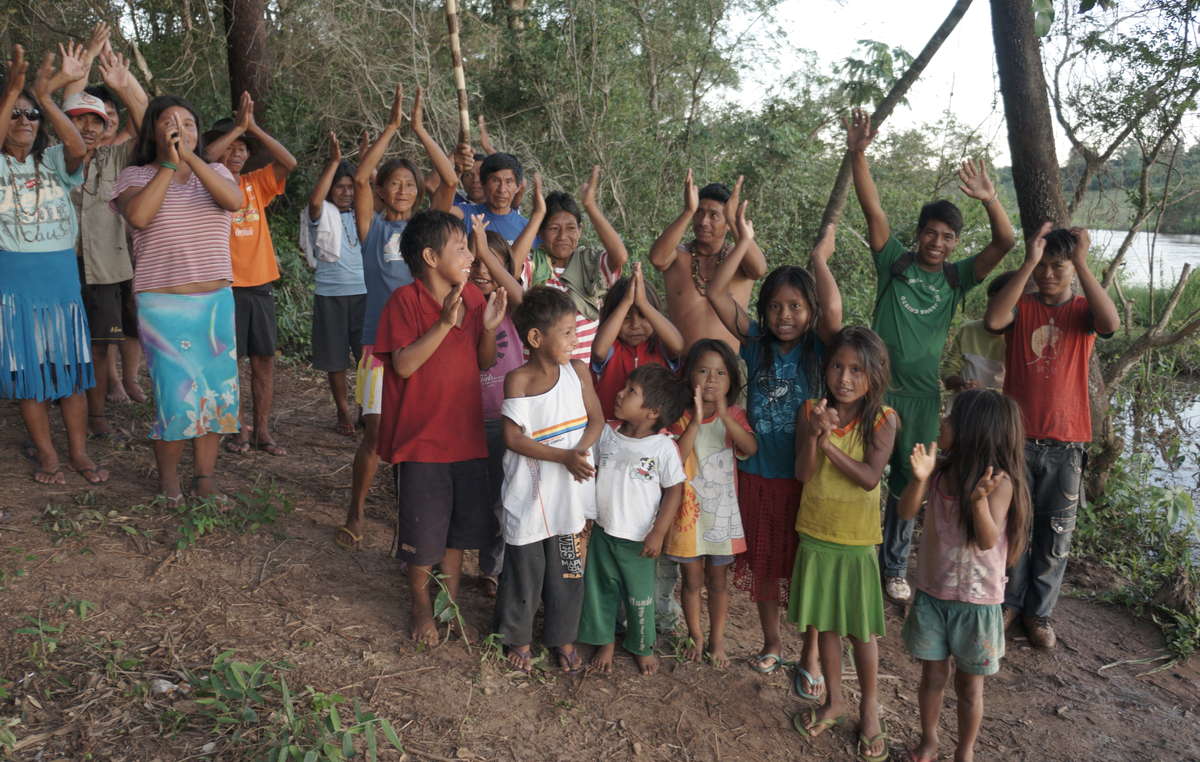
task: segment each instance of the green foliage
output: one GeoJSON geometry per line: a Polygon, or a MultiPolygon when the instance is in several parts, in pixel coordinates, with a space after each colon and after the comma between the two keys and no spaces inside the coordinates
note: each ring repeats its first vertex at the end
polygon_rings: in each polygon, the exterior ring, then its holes
{"type": "MultiPolygon", "coordinates": [[[[293,695],[281,673],[289,668],[288,664],[263,662],[248,663],[234,660],[232,651],[225,651],[216,657],[210,670],[204,674],[188,672],[186,676],[210,729],[222,736],[230,752],[244,757],[282,762],[338,762],[355,757],[365,746],[365,758],[374,762],[378,757],[380,737],[398,751],[405,752],[391,722],[362,708],[357,699],[347,708],[348,700],[339,694],[327,694],[307,687],[299,694],[293,695]]],[[[187,721],[180,716],[169,719],[177,725],[187,721]]]]}
{"type": "Polygon", "coordinates": [[[1074,537],[1076,553],[1093,558],[1114,571],[1122,582],[1117,588],[1101,594],[1102,598],[1126,605],[1150,614],[1163,631],[1168,649],[1175,658],[1186,659],[1200,644],[1200,532],[1192,496],[1185,489],[1156,485],[1150,480],[1152,460],[1147,455],[1136,455],[1119,462],[1111,472],[1103,494],[1095,504],[1083,505],[1074,537]]]}
{"type": "Polygon", "coordinates": [[[164,505],[180,518],[179,536],[175,549],[182,550],[192,546],[203,536],[221,530],[243,533],[256,531],[263,526],[275,523],[280,516],[289,513],[292,509],[291,499],[272,485],[255,487],[248,496],[242,495],[234,506],[216,499],[200,500],[163,501],[164,505]]]}
{"type": "MultiPolygon", "coordinates": [[[[849,56],[834,66],[834,72],[844,79],[837,89],[851,106],[870,106],[881,101],[896,81],[913,61],[913,56],[899,46],[890,46],[880,41],[863,39],[858,41],[858,56],[849,56]]],[[[901,99],[900,104],[907,105],[907,99],[901,99]]]]}
{"type": "Polygon", "coordinates": [[[28,635],[33,637],[27,653],[29,660],[40,669],[44,669],[49,662],[51,656],[57,651],[59,640],[64,629],[63,625],[56,625],[44,620],[39,616],[24,615],[22,619],[27,622],[27,626],[17,628],[13,630],[13,635],[28,635]]]}

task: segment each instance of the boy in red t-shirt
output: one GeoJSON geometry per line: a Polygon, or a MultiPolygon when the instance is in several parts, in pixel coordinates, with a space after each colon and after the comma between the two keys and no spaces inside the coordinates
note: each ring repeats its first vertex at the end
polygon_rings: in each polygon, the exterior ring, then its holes
{"type": "Polygon", "coordinates": [[[1048,620],[1058,599],[1082,493],[1082,472],[1091,431],[1088,383],[1089,362],[1096,336],[1110,337],[1119,327],[1119,315],[1113,302],[1087,266],[1088,232],[1081,228],[1051,230],[1049,221],[1027,242],[1025,263],[988,304],[985,319],[987,330],[1006,335],[1006,370],[1004,392],[1019,402],[1027,435],[1025,451],[1033,509],[1032,541],[1009,573],[1004,605],[1006,625],[1021,614],[1032,645],[1051,649],[1057,640],[1048,620]],[[1077,275],[1084,295],[1073,295],[1072,282],[1077,275]],[[1030,276],[1038,289],[1033,293],[1023,294],[1030,276]]]}
{"type": "Polygon", "coordinates": [[[398,519],[393,554],[405,562],[412,603],[412,636],[419,642],[436,646],[438,636],[428,585],[433,566],[439,563],[451,600],[458,596],[463,550],[484,548],[498,532],[490,498],[479,372],[495,363],[497,329],[506,314],[506,292],[499,288],[485,303],[478,288],[468,282],[473,260],[462,220],[443,211],[429,210],[413,216],[400,237],[401,254],[416,280],[395,290],[381,313],[374,348],[385,369],[377,454],[395,466],[398,519]]]}

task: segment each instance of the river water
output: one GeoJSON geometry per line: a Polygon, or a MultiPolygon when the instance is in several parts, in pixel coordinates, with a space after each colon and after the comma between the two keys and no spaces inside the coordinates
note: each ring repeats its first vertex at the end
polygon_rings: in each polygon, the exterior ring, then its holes
{"type": "MultiPolygon", "coordinates": [[[[1144,285],[1148,283],[1151,271],[1150,253],[1154,253],[1153,268],[1155,285],[1166,283],[1173,286],[1185,263],[1191,263],[1194,268],[1200,267],[1200,235],[1160,234],[1156,237],[1152,233],[1138,232],[1122,267],[1128,284],[1144,285]]],[[[1093,230],[1091,234],[1093,247],[1097,252],[1102,247],[1111,255],[1115,253],[1125,236],[1125,231],[1093,230]]]]}

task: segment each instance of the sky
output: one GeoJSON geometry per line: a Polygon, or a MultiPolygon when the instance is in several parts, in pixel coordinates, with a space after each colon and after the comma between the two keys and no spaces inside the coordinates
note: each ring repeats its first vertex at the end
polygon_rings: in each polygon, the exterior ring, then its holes
{"type": "MultiPolygon", "coordinates": [[[[908,94],[908,105],[898,107],[884,127],[909,128],[935,120],[948,108],[965,124],[978,127],[982,136],[992,142],[992,161],[999,166],[1009,164],[1007,140],[996,72],[989,6],[985,0],[975,1],[908,94]]],[[[871,39],[902,47],[915,57],[953,6],[953,0],[784,0],[775,12],[776,23],[785,31],[791,48],[813,50],[826,70],[835,62],[856,53],[858,40],[871,39]]],[[[740,90],[727,96],[735,102],[750,108],[771,88],[799,65],[796,56],[785,49],[778,50],[778,66],[766,66],[743,73],[740,90]]],[[[1070,144],[1060,135],[1057,145],[1060,162],[1066,158],[1070,144]]],[[[743,29],[753,21],[748,17],[741,22],[743,29]]]]}

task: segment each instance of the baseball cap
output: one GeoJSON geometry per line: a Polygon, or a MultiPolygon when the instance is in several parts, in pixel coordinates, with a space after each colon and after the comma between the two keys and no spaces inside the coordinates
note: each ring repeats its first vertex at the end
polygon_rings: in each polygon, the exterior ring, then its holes
{"type": "Polygon", "coordinates": [[[107,126],[108,118],[103,101],[85,92],[79,92],[69,95],[64,99],[62,108],[65,113],[71,116],[77,116],[85,114],[94,114],[103,120],[107,126]]]}

